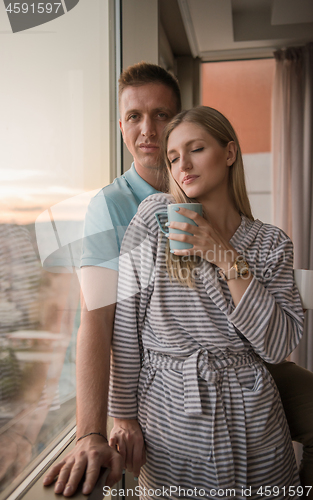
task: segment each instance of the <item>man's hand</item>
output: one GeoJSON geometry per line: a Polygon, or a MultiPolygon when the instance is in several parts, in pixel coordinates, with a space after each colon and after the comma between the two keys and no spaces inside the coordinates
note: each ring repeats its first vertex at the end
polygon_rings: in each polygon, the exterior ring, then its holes
{"type": "Polygon", "coordinates": [[[107,486],[112,486],[121,479],[123,467],[123,459],[116,450],[111,447],[105,442],[101,436],[92,435],[83,439],[77,443],[73,451],[66,456],[62,461],[51,468],[44,479],[44,485],[49,486],[58,474],[58,478],[54,488],[55,493],[59,494],[63,493],[64,496],[68,497],[74,494],[85,472],[86,472],[86,477],[83,485],[82,492],[87,495],[91,493],[97,481],[101,467],[108,467],[111,469],[106,482],[107,486]]]}
{"type": "Polygon", "coordinates": [[[141,466],[145,464],[146,460],[144,442],[144,440],[140,426],[137,420],[133,419],[120,419],[114,418],[114,426],[111,432],[109,442],[110,446],[118,448],[119,454],[124,458],[125,467],[129,472],[133,472],[135,477],[139,476],[141,466]]]}

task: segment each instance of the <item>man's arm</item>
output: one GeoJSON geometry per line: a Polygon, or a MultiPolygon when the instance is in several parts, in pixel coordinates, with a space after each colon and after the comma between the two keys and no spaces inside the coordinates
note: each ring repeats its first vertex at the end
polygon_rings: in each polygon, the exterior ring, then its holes
{"type": "MultiPolygon", "coordinates": [[[[108,387],[110,370],[110,349],[113,327],[116,297],[117,272],[109,269],[97,267],[85,267],[81,269],[82,303],[81,323],[78,334],[77,349],[77,438],[92,432],[102,433],[106,437],[108,387]]],[[[89,494],[95,485],[100,471],[100,467],[110,467],[111,471],[106,482],[110,487],[120,479],[123,467],[123,459],[100,435],[91,435],[79,441],[72,452],[66,456],[64,460],[51,468],[44,480],[45,485],[51,484],[56,476],[59,475],[55,487],[55,492],[70,496],[74,493],[86,470],[86,477],[83,487],[83,494],[89,494]]]]}

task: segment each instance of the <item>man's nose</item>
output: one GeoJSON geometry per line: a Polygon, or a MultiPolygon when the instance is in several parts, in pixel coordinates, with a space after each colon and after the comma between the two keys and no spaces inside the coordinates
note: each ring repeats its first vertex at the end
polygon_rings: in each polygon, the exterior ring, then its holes
{"type": "Polygon", "coordinates": [[[143,121],[142,122],[142,135],[147,138],[152,137],[154,137],[156,134],[156,130],[154,122],[150,117],[145,117],[143,121]]]}

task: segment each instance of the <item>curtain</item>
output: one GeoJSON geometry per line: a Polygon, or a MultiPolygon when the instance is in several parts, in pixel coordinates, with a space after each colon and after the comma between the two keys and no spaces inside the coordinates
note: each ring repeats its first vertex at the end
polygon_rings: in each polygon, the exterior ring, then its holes
{"type": "MultiPolygon", "coordinates": [[[[295,251],[295,268],[313,269],[313,97],[313,42],[303,47],[289,48],[275,52],[276,66],[273,93],[272,122],[273,194],[273,223],[284,230],[293,239],[295,251]]],[[[313,371],[313,311],[306,311],[304,337],[299,346],[292,355],[292,359],[302,366],[313,371]]]]}

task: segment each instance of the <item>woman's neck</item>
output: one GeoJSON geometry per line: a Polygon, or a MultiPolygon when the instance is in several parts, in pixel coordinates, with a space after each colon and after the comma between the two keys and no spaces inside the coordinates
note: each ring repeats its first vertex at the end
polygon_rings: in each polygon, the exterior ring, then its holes
{"type": "Polygon", "coordinates": [[[240,214],[229,199],[219,202],[207,200],[204,202],[202,202],[205,217],[214,227],[221,235],[224,239],[225,238],[228,242],[234,234],[238,228],[241,222],[241,218],[240,214]]]}

